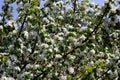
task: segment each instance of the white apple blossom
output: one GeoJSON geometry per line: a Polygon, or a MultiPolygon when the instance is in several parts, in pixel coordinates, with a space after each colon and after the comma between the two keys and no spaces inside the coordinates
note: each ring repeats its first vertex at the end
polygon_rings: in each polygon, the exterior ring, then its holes
{"type": "Polygon", "coordinates": [[[94,9],[93,8],[89,8],[90,13],[91,12],[94,12],[94,9]]]}
{"type": "Polygon", "coordinates": [[[91,50],[90,51],[91,54],[95,54],[96,51],[93,49],[91,50]]]}
{"type": "Polygon", "coordinates": [[[45,38],[45,41],[49,43],[50,42],[52,41],[48,38],[45,38]]]}
{"type": "Polygon", "coordinates": [[[105,3],[108,3],[109,1],[110,0],[105,0],[105,3]]]}
{"type": "Polygon", "coordinates": [[[85,40],[86,39],[85,35],[81,35],[80,38],[81,40],[85,40]]]}
{"type": "Polygon", "coordinates": [[[118,64],[120,64],[120,60],[118,60],[118,64]]]}
{"type": "Polygon", "coordinates": [[[42,43],[41,46],[42,47],[48,48],[50,46],[48,44],[44,43],[42,43]]]}
{"type": "Polygon", "coordinates": [[[78,40],[72,37],[69,37],[68,39],[73,42],[74,42],[75,45],[77,41],[78,40]]]}
{"type": "MultiPolygon", "coordinates": [[[[54,18],[52,16],[48,15],[48,19],[54,22],[54,18]]],[[[53,22],[53,24],[54,24],[54,23],[53,22]]]]}
{"type": "Polygon", "coordinates": [[[29,19],[32,19],[33,17],[34,16],[31,15],[27,16],[29,19]]]}
{"type": "Polygon", "coordinates": [[[75,73],[74,72],[74,68],[72,67],[68,67],[68,72],[71,74],[75,73]]]}
{"type": "Polygon", "coordinates": [[[17,56],[13,55],[10,55],[11,59],[14,61],[18,61],[17,56]]]}
{"type": "Polygon", "coordinates": [[[23,2],[22,1],[18,4],[18,8],[23,8],[23,2]]]}
{"type": "Polygon", "coordinates": [[[94,48],[96,46],[93,42],[92,45],[94,48]]]}
{"type": "Polygon", "coordinates": [[[10,26],[12,28],[16,27],[14,25],[14,20],[9,20],[6,25],[6,26],[10,26]]]}
{"type": "Polygon", "coordinates": [[[64,33],[68,34],[69,33],[67,29],[63,27],[62,30],[63,28],[64,33]]]}
{"type": "Polygon", "coordinates": [[[67,8],[67,11],[72,11],[72,8],[69,6],[65,8],[67,8]]]}
{"type": "Polygon", "coordinates": [[[49,52],[53,52],[53,51],[50,47],[48,50],[49,52]]]}
{"type": "Polygon", "coordinates": [[[12,34],[15,35],[16,35],[18,31],[17,30],[13,30],[12,34]]]}
{"type": "Polygon", "coordinates": [[[77,57],[73,55],[68,55],[69,59],[73,60],[77,57]]]}
{"type": "Polygon", "coordinates": [[[60,36],[64,36],[64,33],[61,32],[57,34],[60,36]]]}
{"type": "Polygon", "coordinates": [[[58,18],[59,19],[63,20],[64,19],[63,16],[59,15],[58,18]]]}
{"type": "Polygon", "coordinates": [[[54,38],[53,40],[51,37],[50,42],[53,44],[55,44],[54,38]]]}
{"type": "Polygon", "coordinates": [[[23,75],[27,75],[31,73],[29,72],[27,72],[27,71],[23,73],[23,75]]]}
{"type": "Polygon", "coordinates": [[[3,75],[1,78],[1,80],[15,80],[15,79],[11,77],[7,77],[3,75]]]}
{"type": "Polygon", "coordinates": [[[37,32],[33,31],[30,32],[31,36],[37,36],[37,32]]]}
{"type": "Polygon", "coordinates": [[[33,67],[36,69],[40,67],[40,65],[39,64],[35,64],[33,67]]]}
{"type": "Polygon", "coordinates": [[[28,9],[30,7],[30,3],[26,3],[24,6],[25,9],[28,9]]]}
{"type": "Polygon", "coordinates": [[[33,50],[30,48],[28,48],[27,51],[30,52],[33,50]]]}
{"type": "Polygon", "coordinates": [[[102,57],[104,57],[105,53],[103,52],[99,52],[99,55],[102,57]]]}
{"type": "Polygon", "coordinates": [[[40,56],[39,54],[39,58],[42,60],[46,60],[46,58],[45,54],[41,54],[40,56]]]}
{"type": "Polygon", "coordinates": [[[109,64],[110,62],[110,60],[108,58],[106,61],[106,64],[109,64]]]}
{"type": "Polygon", "coordinates": [[[63,5],[65,3],[61,0],[56,3],[59,4],[63,5]]]}
{"type": "Polygon", "coordinates": [[[2,75],[1,79],[6,80],[7,80],[7,77],[3,75],[2,75]]]}
{"type": "Polygon", "coordinates": [[[92,2],[88,4],[92,7],[95,7],[96,4],[93,2],[92,2]]]}
{"type": "Polygon", "coordinates": [[[62,58],[62,56],[60,54],[56,54],[55,57],[57,59],[62,58]]]}
{"type": "Polygon", "coordinates": [[[118,33],[115,32],[110,35],[113,36],[115,38],[119,37],[118,36],[118,33]]]}
{"type": "Polygon", "coordinates": [[[58,40],[62,41],[63,39],[63,37],[58,37],[58,40]]]}
{"type": "Polygon", "coordinates": [[[118,56],[115,57],[116,60],[119,60],[120,57],[119,56],[119,53],[115,52],[118,54],[118,56]]]}
{"type": "Polygon", "coordinates": [[[93,35],[92,38],[95,39],[95,35],[93,35]]]}
{"type": "Polygon", "coordinates": [[[68,28],[72,29],[75,28],[71,25],[69,25],[68,28]]]}
{"type": "Polygon", "coordinates": [[[94,30],[91,28],[89,28],[90,32],[92,32],[94,30]]]}
{"type": "Polygon", "coordinates": [[[67,80],[67,76],[65,75],[61,75],[59,78],[59,80],[67,80]]]}
{"type": "Polygon", "coordinates": [[[55,72],[55,76],[58,76],[59,73],[57,72],[55,72]]]}
{"type": "Polygon", "coordinates": [[[1,53],[0,51],[0,56],[5,56],[6,55],[7,57],[8,53],[1,53]]]}
{"type": "Polygon", "coordinates": [[[25,31],[23,32],[26,39],[28,39],[29,35],[28,31],[25,31]]]}
{"type": "Polygon", "coordinates": [[[55,47],[54,49],[57,53],[59,51],[58,48],[59,47],[55,47]]]}
{"type": "Polygon", "coordinates": [[[24,41],[20,38],[18,38],[18,41],[22,43],[24,41]]]}
{"type": "Polygon", "coordinates": [[[16,70],[19,71],[21,70],[20,67],[17,66],[13,68],[16,70]]]}
{"type": "Polygon", "coordinates": [[[94,65],[94,62],[92,61],[89,63],[92,65],[94,65]]]}
{"type": "Polygon", "coordinates": [[[101,13],[101,11],[98,11],[94,14],[97,16],[99,16],[101,13]]]}
{"type": "Polygon", "coordinates": [[[58,4],[54,2],[53,4],[53,8],[54,7],[58,4]]]}
{"type": "Polygon", "coordinates": [[[49,7],[45,7],[45,13],[49,13],[50,9],[49,7]]]}
{"type": "Polygon", "coordinates": [[[0,26],[1,31],[3,28],[3,26],[0,26]]]}
{"type": "Polygon", "coordinates": [[[111,71],[110,69],[108,72],[109,74],[113,72],[111,71]]]}
{"type": "Polygon", "coordinates": [[[8,49],[13,49],[14,48],[14,44],[13,46],[12,44],[8,46],[8,49]]]}
{"type": "Polygon", "coordinates": [[[116,11],[118,7],[117,7],[112,3],[110,3],[111,11],[114,13],[116,13],[116,11]]]}
{"type": "Polygon", "coordinates": [[[53,62],[50,62],[47,66],[47,67],[51,67],[53,64],[53,62]]]}
{"type": "Polygon", "coordinates": [[[81,30],[86,30],[87,28],[87,26],[82,26],[81,24],[79,25],[81,28],[81,30]]]}
{"type": "Polygon", "coordinates": [[[26,67],[28,69],[33,68],[33,65],[29,64],[27,64],[26,67]]]}
{"type": "Polygon", "coordinates": [[[0,9],[1,9],[0,20],[0,59],[0,76],[2,80],[16,80],[11,78],[13,77],[19,80],[23,79],[32,80],[44,79],[46,80],[57,79],[61,80],[74,79],[82,80],[83,78],[94,80],[99,77],[102,76],[99,80],[103,80],[108,79],[113,80],[119,78],[118,71],[120,55],[119,44],[120,44],[119,39],[120,34],[119,25],[120,24],[119,15],[120,10],[119,7],[119,0],[105,0],[103,5],[99,5],[93,1],[85,0],[79,1],[81,0],[4,0],[4,2],[0,9]],[[13,17],[14,11],[14,3],[16,4],[16,8],[17,16],[13,17]],[[86,71],[88,74],[90,70],[90,76],[86,75],[86,71]],[[107,41],[106,37],[110,38],[107,41]],[[94,67],[96,71],[93,71],[94,67]],[[106,75],[106,73],[109,74],[110,75],[106,75]],[[37,41],[36,39],[37,36],[37,41]]]}

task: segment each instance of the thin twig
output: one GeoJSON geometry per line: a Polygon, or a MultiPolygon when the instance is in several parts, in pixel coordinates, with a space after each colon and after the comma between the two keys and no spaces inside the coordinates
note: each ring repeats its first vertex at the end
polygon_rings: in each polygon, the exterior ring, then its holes
{"type": "Polygon", "coordinates": [[[4,32],[5,32],[5,15],[3,15],[2,21],[4,22],[2,24],[4,32]]]}
{"type": "Polygon", "coordinates": [[[74,8],[73,6],[73,13],[77,12],[76,11],[76,1],[78,0],[75,0],[73,4],[74,8]]]}
{"type": "Polygon", "coordinates": [[[18,34],[18,38],[19,38],[24,27],[24,25],[26,20],[27,14],[25,14],[25,16],[21,25],[20,30],[18,34]]]}
{"type": "Polygon", "coordinates": [[[74,22],[73,24],[74,20],[74,18],[76,10],[76,1],[78,0],[74,0],[73,5],[73,16],[71,21],[71,25],[72,23],[74,27],[74,22]]]}
{"type": "Polygon", "coordinates": [[[46,70],[42,70],[41,73],[37,74],[39,75],[34,76],[32,80],[38,80],[38,78],[42,75],[44,75],[40,78],[44,78],[47,74],[46,70]]]}

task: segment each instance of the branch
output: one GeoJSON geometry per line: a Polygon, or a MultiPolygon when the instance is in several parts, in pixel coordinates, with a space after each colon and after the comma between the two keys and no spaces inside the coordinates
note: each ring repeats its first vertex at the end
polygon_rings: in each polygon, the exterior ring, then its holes
{"type": "Polygon", "coordinates": [[[2,24],[4,32],[5,32],[5,15],[3,15],[2,21],[4,22],[2,24]]]}
{"type": "MultiPolygon", "coordinates": [[[[102,15],[100,21],[99,22],[95,27],[93,31],[89,34],[87,35],[92,35],[94,32],[95,34],[98,28],[102,22],[102,20],[104,16],[105,15],[102,15]]],[[[77,49],[83,45],[78,45],[80,46],[77,46],[70,50],[66,52],[64,56],[62,57],[64,57],[73,52],[77,49]]],[[[83,40],[81,44],[83,44],[89,40],[89,36],[84,40],[83,40]]]]}
{"type": "MultiPolygon", "coordinates": [[[[92,35],[92,34],[97,32],[97,30],[101,24],[103,19],[103,18],[107,13],[106,14],[107,7],[106,7],[103,13],[100,17],[100,19],[99,23],[95,26],[93,31],[89,34],[87,35],[92,35]]],[[[69,54],[73,52],[77,49],[81,47],[83,45],[79,45],[70,50],[66,51],[66,53],[62,56],[65,57],[69,54]]],[[[89,40],[89,36],[84,40],[83,40],[81,44],[83,44],[89,40]]],[[[108,4],[107,6],[109,6],[108,4]]]]}
{"type": "MultiPolygon", "coordinates": [[[[46,70],[42,69],[43,70],[31,79],[34,80],[38,80],[38,78],[42,75],[41,79],[45,78],[46,76],[50,71],[51,70],[49,66],[46,70]]],[[[43,66],[46,67],[46,66],[48,63],[43,66]]]]}
{"type": "Polygon", "coordinates": [[[27,15],[25,13],[25,16],[21,25],[20,30],[18,34],[18,38],[19,38],[24,27],[24,26],[26,19],[27,15]]]}
{"type": "Polygon", "coordinates": [[[47,74],[46,70],[42,70],[42,72],[35,76],[34,76],[32,80],[38,80],[38,78],[42,75],[44,75],[40,78],[44,78],[47,74]]]}
{"type": "MultiPolygon", "coordinates": [[[[22,24],[20,28],[20,30],[18,34],[18,38],[19,38],[24,27],[25,22],[27,17],[27,14],[25,14],[22,24]]],[[[30,0],[28,0],[28,3],[30,3],[30,0]]]]}
{"type": "Polygon", "coordinates": [[[16,46],[18,45],[16,45],[18,41],[17,39],[19,38],[24,27],[24,25],[26,20],[27,14],[25,14],[25,16],[21,25],[20,30],[17,37],[16,36],[16,41],[14,43],[15,46],[14,47],[16,50],[16,46]]]}
{"type": "Polygon", "coordinates": [[[74,27],[74,22],[73,24],[74,20],[74,18],[76,10],[76,1],[78,0],[74,0],[73,5],[73,16],[71,21],[71,25],[72,23],[74,27]]]}
{"type": "Polygon", "coordinates": [[[73,13],[77,12],[76,11],[76,1],[78,0],[75,0],[73,4],[74,8],[73,6],[73,13]]]}
{"type": "MultiPolygon", "coordinates": [[[[36,36],[32,50],[30,54],[28,58],[32,55],[31,54],[33,54],[35,50],[36,44],[38,40],[38,36],[36,36]]],[[[26,60],[24,64],[21,68],[21,71],[19,73],[23,71],[26,67],[28,63],[26,60]]]]}

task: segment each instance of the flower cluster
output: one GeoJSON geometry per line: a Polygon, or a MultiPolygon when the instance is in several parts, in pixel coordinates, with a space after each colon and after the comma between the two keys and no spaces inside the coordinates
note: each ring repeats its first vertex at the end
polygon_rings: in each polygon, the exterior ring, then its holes
{"type": "Polygon", "coordinates": [[[120,13],[120,7],[119,9],[120,0],[105,0],[104,5],[101,6],[95,3],[88,0],[81,0],[83,1],[75,0],[4,0],[4,3],[1,9],[2,11],[0,14],[0,72],[0,80],[19,80],[23,79],[27,80],[119,80],[120,72],[120,32],[119,28],[120,23],[119,19],[120,13]],[[16,9],[18,14],[15,19],[13,16],[13,3],[18,7],[16,9]]]}

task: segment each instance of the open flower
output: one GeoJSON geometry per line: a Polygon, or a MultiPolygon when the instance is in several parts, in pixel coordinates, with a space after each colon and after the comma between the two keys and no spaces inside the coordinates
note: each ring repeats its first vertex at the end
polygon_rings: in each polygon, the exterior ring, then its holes
{"type": "Polygon", "coordinates": [[[68,67],[68,72],[71,74],[75,73],[74,72],[74,68],[72,67],[68,67]]]}
{"type": "Polygon", "coordinates": [[[67,80],[67,76],[63,75],[59,77],[59,80],[67,80]]]}
{"type": "Polygon", "coordinates": [[[116,13],[116,11],[118,7],[117,8],[114,4],[110,3],[111,10],[110,8],[111,12],[116,13]]]}
{"type": "Polygon", "coordinates": [[[63,57],[59,54],[56,54],[55,57],[57,59],[63,57]]]}
{"type": "Polygon", "coordinates": [[[28,31],[24,31],[24,37],[28,39],[29,36],[28,31]]]}

